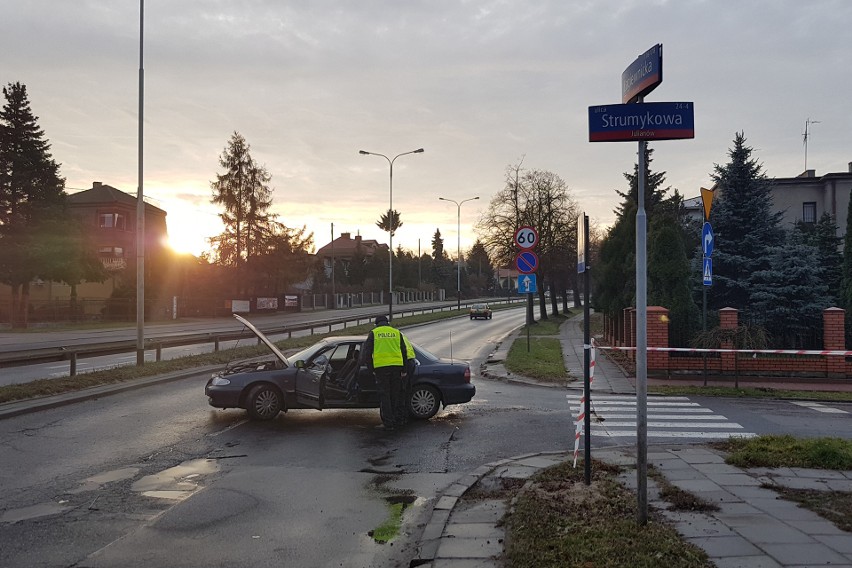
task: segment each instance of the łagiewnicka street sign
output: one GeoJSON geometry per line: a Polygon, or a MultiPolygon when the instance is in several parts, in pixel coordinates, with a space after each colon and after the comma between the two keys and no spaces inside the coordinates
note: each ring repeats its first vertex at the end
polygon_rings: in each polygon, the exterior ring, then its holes
{"type": "Polygon", "coordinates": [[[660,140],[689,139],[694,138],[694,104],[690,102],[654,102],[639,104],[604,105],[589,107],[589,142],[648,141],[660,140]]]}
{"type": "Polygon", "coordinates": [[[622,88],[622,102],[626,104],[636,102],[639,97],[643,97],[656,88],[663,80],[662,68],[662,44],[658,44],[641,55],[625,69],[621,76],[622,88]]]}

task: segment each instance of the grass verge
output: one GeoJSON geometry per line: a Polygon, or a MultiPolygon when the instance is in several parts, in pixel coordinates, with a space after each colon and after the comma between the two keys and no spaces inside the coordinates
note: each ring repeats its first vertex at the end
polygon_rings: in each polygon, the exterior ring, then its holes
{"type": "Polygon", "coordinates": [[[648,477],[654,480],[659,488],[660,497],[669,503],[672,510],[690,512],[700,512],[719,511],[718,506],[692,493],[678,487],[667,480],[664,475],[652,466],[648,468],[648,477]]]}
{"type": "Polygon", "coordinates": [[[516,339],[509,351],[504,364],[508,370],[519,375],[539,380],[560,383],[565,381],[570,376],[565,368],[560,341],[556,338],[546,337],[530,337],[528,352],[526,339],[516,339]]]}
{"type": "Polygon", "coordinates": [[[504,364],[507,369],[513,373],[541,381],[561,384],[572,377],[565,367],[561,344],[559,338],[560,328],[568,319],[574,315],[575,310],[569,310],[568,314],[562,314],[551,316],[546,320],[540,320],[533,325],[522,328],[520,334],[514,341],[510,349],[504,364]],[[528,349],[527,330],[530,335],[528,349]]]}
{"type": "Polygon", "coordinates": [[[790,435],[766,435],[749,439],[731,438],[727,441],[716,443],[712,445],[729,453],[725,462],[741,468],[761,467],[775,468],[782,467],[796,467],[816,469],[852,470],[852,441],[833,437],[805,439],[796,438],[790,435]]]}
{"type": "Polygon", "coordinates": [[[852,533],[852,492],[823,491],[803,489],[794,489],[773,485],[770,488],[782,495],[785,499],[796,502],[835,524],[840,529],[852,533]]]}
{"type": "Polygon", "coordinates": [[[680,395],[713,396],[741,398],[788,399],[799,399],[837,401],[845,401],[852,402],[852,392],[809,391],[766,388],[741,388],[710,386],[706,387],[700,386],[648,386],[648,392],[666,395],[680,395]]]}
{"type": "Polygon", "coordinates": [[[584,484],[582,467],[574,468],[568,463],[544,470],[532,478],[532,483],[518,494],[513,509],[506,517],[506,565],[512,568],[538,568],[576,566],[584,567],[611,566],[686,568],[708,568],[713,566],[702,549],[683,541],[674,528],[664,522],[653,510],[645,527],[637,523],[636,496],[619,484],[615,477],[620,469],[597,461],[593,465],[592,485],[584,484]]]}

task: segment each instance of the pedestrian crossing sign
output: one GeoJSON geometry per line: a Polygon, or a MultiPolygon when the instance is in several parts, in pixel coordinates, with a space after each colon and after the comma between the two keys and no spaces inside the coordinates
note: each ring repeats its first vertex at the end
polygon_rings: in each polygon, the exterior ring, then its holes
{"type": "Polygon", "coordinates": [[[712,257],[703,257],[703,282],[704,286],[712,286],[712,257]]]}

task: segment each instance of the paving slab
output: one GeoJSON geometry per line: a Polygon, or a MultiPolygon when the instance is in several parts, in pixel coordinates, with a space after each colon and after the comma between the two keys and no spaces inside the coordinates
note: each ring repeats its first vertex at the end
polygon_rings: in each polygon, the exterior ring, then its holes
{"type": "Polygon", "coordinates": [[[767,544],[762,547],[764,551],[778,561],[787,566],[793,565],[812,566],[831,565],[835,566],[848,564],[848,558],[821,543],[797,543],[795,544],[767,544]]]}
{"type": "Polygon", "coordinates": [[[734,530],[749,541],[761,547],[765,544],[772,544],[799,543],[803,544],[816,542],[814,539],[804,533],[777,520],[772,520],[775,522],[737,526],[734,530]]]}
{"type": "Polygon", "coordinates": [[[746,539],[738,535],[731,536],[720,536],[687,538],[686,540],[702,548],[712,559],[721,558],[732,556],[753,556],[762,554],[761,550],[752,544],[746,539]]]}

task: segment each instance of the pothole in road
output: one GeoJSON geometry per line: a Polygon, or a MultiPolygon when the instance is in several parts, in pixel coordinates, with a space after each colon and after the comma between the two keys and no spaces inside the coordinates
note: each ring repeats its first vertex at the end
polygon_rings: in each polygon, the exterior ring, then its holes
{"type": "Polygon", "coordinates": [[[165,470],[155,474],[143,477],[131,485],[131,490],[147,497],[174,500],[183,500],[193,494],[199,487],[196,481],[199,477],[217,472],[220,468],[216,460],[208,459],[198,459],[184,462],[177,466],[165,470]]]}

